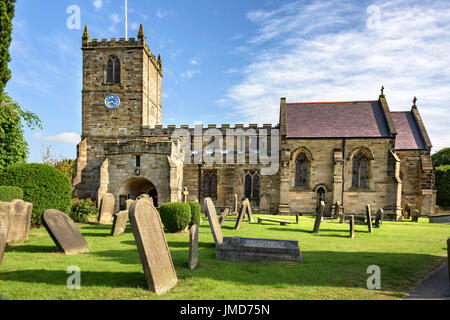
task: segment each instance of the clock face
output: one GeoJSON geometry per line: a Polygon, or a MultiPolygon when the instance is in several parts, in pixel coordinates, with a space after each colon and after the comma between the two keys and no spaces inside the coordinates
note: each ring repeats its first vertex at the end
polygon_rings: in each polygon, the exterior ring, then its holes
{"type": "Polygon", "coordinates": [[[119,96],[115,94],[108,94],[105,98],[105,107],[109,110],[115,110],[119,108],[121,103],[119,96]]]}

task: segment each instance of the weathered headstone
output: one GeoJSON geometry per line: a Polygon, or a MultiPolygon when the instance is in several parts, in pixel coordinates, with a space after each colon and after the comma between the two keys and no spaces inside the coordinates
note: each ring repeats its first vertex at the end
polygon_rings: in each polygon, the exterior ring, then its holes
{"type": "Polygon", "coordinates": [[[325,208],[325,202],[323,201],[321,201],[319,208],[318,213],[316,217],[314,226],[313,233],[319,233],[320,226],[323,216],[325,208]]]}
{"type": "Polygon", "coordinates": [[[176,285],[178,281],[164,232],[163,227],[159,213],[151,202],[145,199],[139,199],[132,206],[129,213],[129,217],[141,261],[147,284],[149,289],[154,291],[158,295],[163,294],[168,291],[176,285]]]}
{"type": "Polygon", "coordinates": [[[244,199],[246,200],[244,201],[246,205],[246,211],[249,221],[249,222],[253,223],[254,221],[252,211],[251,204],[249,200],[248,199],[244,199]]]}
{"type": "Polygon", "coordinates": [[[299,214],[296,214],[296,224],[299,224],[299,214]]]}
{"type": "Polygon", "coordinates": [[[105,194],[101,201],[101,203],[99,211],[99,222],[102,224],[108,224],[112,222],[113,220],[114,211],[115,203],[115,199],[113,195],[109,193],[108,193],[106,194],[105,194]]]}
{"type": "Polygon", "coordinates": [[[412,212],[411,213],[411,218],[412,222],[418,223],[419,219],[420,215],[421,217],[421,212],[420,214],[419,210],[415,209],[417,210],[415,210],[412,212]]]}
{"type": "Polygon", "coordinates": [[[368,229],[370,233],[373,233],[372,222],[371,208],[369,204],[367,205],[366,206],[366,217],[367,221],[368,229]]]}
{"type": "Polygon", "coordinates": [[[245,216],[247,208],[246,210],[246,206],[245,202],[243,202],[239,211],[239,213],[236,222],[235,226],[235,230],[239,230],[245,216]]]}
{"type": "Polygon", "coordinates": [[[130,199],[126,201],[126,209],[128,212],[133,204],[134,204],[135,200],[130,199]]]}
{"type": "Polygon", "coordinates": [[[219,222],[220,226],[222,226],[224,222],[225,221],[227,216],[230,214],[230,210],[227,208],[226,208],[221,215],[220,219],[219,217],[219,222]]]}
{"type": "Polygon", "coordinates": [[[184,187],[183,192],[183,197],[184,203],[187,203],[187,198],[189,194],[187,187],[184,187]]]}
{"type": "Polygon", "coordinates": [[[129,216],[129,214],[128,210],[126,210],[118,213],[114,215],[114,221],[112,226],[111,235],[112,236],[117,236],[124,233],[125,232],[129,216]]]}
{"type": "Polygon", "coordinates": [[[2,262],[6,245],[7,241],[7,239],[10,223],[10,218],[9,213],[11,205],[12,204],[8,203],[0,202],[0,270],[1,268],[2,262]]]}
{"type": "Polygon", "coordinates": [[[81,234],[72,220],[64,213],[53,209],[45,210],[42,221],[44,226],[50,235],[60,252],[70,255],[87,252],[91,249],[81,234]]]}
{"type": "Polygon", "coordinates": [[[350,220],[350,236],[352,239],[355,238],[355,222],[354,215],[351,215],[350,220]]]}
{"type": "Polygon", "coordinates": [[[377,212],[376,215],[375,226],[376,228],[380,228],[383,222],[384,216],[384,211],[381,207],[377,212]]]}
{"type": "Polygon", "coordinates": [[[217,213],[214,205],[211,199],[207,197],[204,201],[205,210],[207,215],[212,232],[216,247],[219,248],[219,247],[223,242],[223,236],[221,228],[217,217],[217,213]]]}
{"type": "Polygon", "coordinates": [[[236,194],[234,194],[234,203],[232,215],[233,214],[235,215],[238,214],[238,195],[236,194]]]}
{"type": "Polygon", "coordinates": [[[25,241],[29,239],[29,234],[31,227],[32,205],[31,203],[28,203],[21,200],[14,200],[11,202],[10,217],[10,225],[7,240],[8,243],[14,241],[25,241]]]}
{"type": "Polygon", "coordinates": [[[198,248],[199,232],[198,225],[195,224],[191,226],[190,231],[190,236],[189,257],[189,269],[193,270],[197,267],[198,263],[198,248]]]}

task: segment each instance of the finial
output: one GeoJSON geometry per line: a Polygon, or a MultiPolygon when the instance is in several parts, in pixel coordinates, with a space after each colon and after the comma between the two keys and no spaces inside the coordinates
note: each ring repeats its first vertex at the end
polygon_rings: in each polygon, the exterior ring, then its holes
{"type": "Polygon", "coordinates": [[[145,38],[145,36],[143,26],[141,23],[140,25],[138,34],[138,38],[139,40],[145,38]]]}
{"type": "Polygon", "coordinates": [[[381,95],[384,96],[384,90],[385,90],[384,86],[382,86],[381,91],[381,95]]]}
{"type": "Polygon", "coordinates": [[[84,47],[89,46],[90,39],[87,25],[85,25],[85,26],[82,38],[82,46],[84,47]]]}
{"type": "Polygon", "coordinates": [[[83,34],[84,39],[85,38],[89,38],[89,34],[87,25],[85,25],[84,31],[83,34]]]}
{"type": "Polygon", "coordinates": [[[416,96],[415,96],[413,100],[413,106],[416,107],[417,107],[416,102],[417,104],[417,100],[418,100],[416,96]]]}

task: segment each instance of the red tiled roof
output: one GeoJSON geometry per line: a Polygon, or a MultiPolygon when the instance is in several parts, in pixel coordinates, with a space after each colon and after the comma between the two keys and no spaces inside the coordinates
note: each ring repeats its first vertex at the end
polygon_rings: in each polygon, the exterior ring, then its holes
{"type": "Polygon", "coordinates": [[[391,135],[381,104],[378,100],[376,101],[325,102],[307,103],[286,103],[286,114],[287,138],[350,138],[354,137],[369,138],[389,138],[391,135]]]}
{"type": "Polygon", "coordinates": [[[412,112],[391,112],[394,123],[398,134],[396,138],[395,150],[426,150],[427,148],[422,136],[419,128],[415,120],[412,112]]]}

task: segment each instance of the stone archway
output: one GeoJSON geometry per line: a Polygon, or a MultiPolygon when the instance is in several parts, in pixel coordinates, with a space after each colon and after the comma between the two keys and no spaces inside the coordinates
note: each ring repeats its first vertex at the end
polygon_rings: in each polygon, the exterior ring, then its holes
{"type": "Polygon", "coordinates": [[[120,210],[126,210],[126,200],[130,199],[134,200],[138,197],[144,194],[148,195],[153,199],[155,207],[158,207],[158,193],[156,188],[153,183],[148,180],[144,178],[130,178],[122,183],[120,188],[119,195],[119,202],[120,210]]]}

